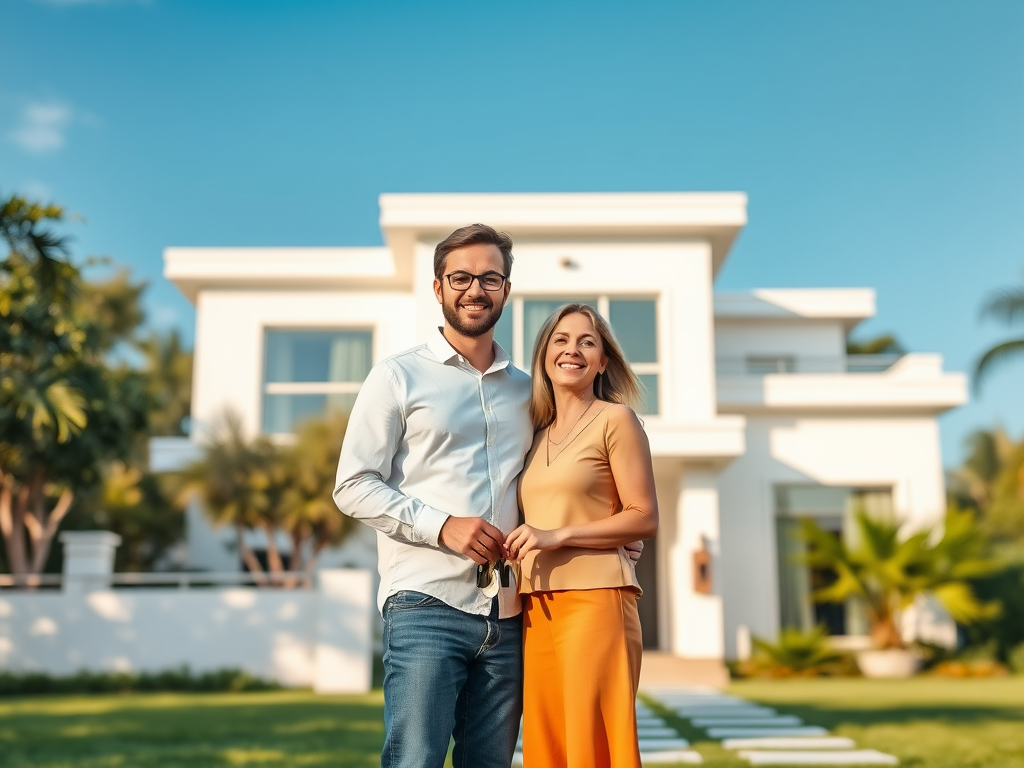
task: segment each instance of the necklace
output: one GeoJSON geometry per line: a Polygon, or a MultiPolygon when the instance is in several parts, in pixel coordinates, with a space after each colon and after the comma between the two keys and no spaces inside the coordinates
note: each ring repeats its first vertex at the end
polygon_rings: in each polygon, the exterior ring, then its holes
{"type": "Polygon", "coordinates": [[[565,434],[561,440],[557,441],[552,440],[550,434],[550,425],[547,431],[547,438],[550,444],[557,446],[565,442],[565,441],[586,414],[590,409],[594,401],[591,401],[573,424],[569,431],[565,434]]]}

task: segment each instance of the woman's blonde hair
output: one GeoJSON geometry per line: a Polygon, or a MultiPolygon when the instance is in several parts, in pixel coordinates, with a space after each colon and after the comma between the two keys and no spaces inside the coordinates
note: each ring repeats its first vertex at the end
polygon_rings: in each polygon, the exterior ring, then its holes
{"type": "Polygon", "coordinates": [[[566,316],[579,313],[589,318],[600,336],[607,363],[606,370],[594,379],[594,394],[600,399],[610,402],[623,404],[635,409],[642,398],[643,386],[633,372],[609,324],[589,305],[578,303],[571,303],[560,308],[551,315],[539,331],[535,346],[531,365],[532,381],[532,395],[530,405],[530,415],[536,431],[551,424],[556,416],[552,383],[545,369],[545,357],[550,340],[558,323],[566,316]]]}

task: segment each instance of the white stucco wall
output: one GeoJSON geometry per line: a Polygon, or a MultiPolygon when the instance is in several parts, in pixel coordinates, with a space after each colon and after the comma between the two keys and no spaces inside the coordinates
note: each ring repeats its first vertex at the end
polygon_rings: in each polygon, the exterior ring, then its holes
{"type": "Polygon", "coordinates": [[[798,358],[805,357],[838,359],[845,355],[845,332],[841,323],[837,321],[796,319],[786,320],[761,319],[756,321],[718,318],[715,325],[715,340],[716,354],[719,359],[737,358],[741,359],[748,355],[790,355],[798,358]]]}
{"type": "Polygon", "coordinates": [[[367,691],[371,682],[373,602],[370,573],[362,570],[333,570],[320,573],[320,586],[312,591],[245,588],[156,589],[152,588],[73,590],[58,592],[0,594],[0,668],[16,672],[37,671],[63,676],[80,670],[154,672],[187,665],[194,673],[236,667],[286,686],[313,686],[326,691],[367,691]]]}
{"type": "Polygon", "coordinates": [[[260,431],[265,335],[266,328],[347,328],[373,330],[373,362],[414,344],[414,328],[410,322],[414,309],[411,296],[395,293],[368,292],[261,291],[200,291],[198,299],[192,411],[195,437],[227,405],[241,414],[245,428],[253,435],[260,431]]]}
{"type": "Polygon", "coordinates": [[[931,417],[892,417],[867,415],[857,418],[827,417],[748,417],[746,452],[722,471],[717,482],[720,491],[721,563],[719,575],[724,603],[725,656],[734,656],[736,627],[743,623],[758,635],[774,639],[779,627],[779,604],[773,487],[779,484],[815,484],[869,488],[892,487],[895,511],[912,525],[928,525],[942,520],[945,504],[937,422],[931,417]]]}

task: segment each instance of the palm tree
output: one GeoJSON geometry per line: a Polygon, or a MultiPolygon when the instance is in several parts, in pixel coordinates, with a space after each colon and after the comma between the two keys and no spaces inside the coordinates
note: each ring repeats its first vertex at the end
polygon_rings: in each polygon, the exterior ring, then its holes
{"type": "Polygon", "coordinates": [[[341,413],[322,420],[307,421],[299,430],[295,444],[287,451],[283,462],[285,474],[281,503],[280,526],[292,539],[291,570],[311,573],[321,552],[325,547],[338,545],[353,531],[355,523],[352,519],[340,513],[332,499],[332,492],[335,482],[338,457],[347,425],[347,417],[341,413]],[[311,551],[307,562],[304,558],[308,547],[311,551]]]}
{"type": "Polygon", "coordinates": [[[203,456],[183,470],[180,476],[181,488],[179,499],[185,503],[192,494],[198,494],[206,513],[215,525],[231,525],[235,529],[238,548],[243,561],[258,583],[264,583],[264,572],[255,554],[245,541],[245,531],[260,528],[266,533],[268,564],[272,573],[281,573],[283,569],[275,538],[280,489],[280,450],[264,436],[249,440],[244,434],[241,419],[235,412],[225,411],[213,425],[203,445],[203,456]]]}
{"type": "Polygon", "coordinates": [[[154,333],[140,342],[140,348],[145,358],[144,366],[151,400],[150,431],[151,435],[186,435],[184,423],[191,410],[191,394],[193,363],[192,351],[186,350],[177,329],[163,335],[154,333]]]}
{"type": "Polygon", "coordinates": [[[935,541],[935,531],[924,529],[902,538],[900,522],[890,519],[874,519],[862,510],[855,514],[859,543],[853,548],[822,529],[811,519],[805,520],[802,534],[809,547],[805,562],[810,566],[834,569],[838,580],[814,593],[818,600],[841,603],[852,598],[861,599],[867,610],[872,641],[880,649],[904,647],[899,624],[900,614],[920,596],[930,595],[939,601],[956,622],[968,624],[997,615],[1000,609],[999,603],[985,603],[977,599],[968,580],[998,572],[1003,565],[985,555],[986,540],[970,512],[952,509],[947,513],[941,539],[935,541]]]}
{"type": "MultiPolygon", "coordinates": [[[[1013,326],[1024,319],[1024,284],[1001,289],[991,294],[983,306],[982,317],[992,317],[1009,326],[1013,326]]],[[[983,380],[994,368],[1024,353],[1024,336],[1004,341],[990,348],[980,357],[975,366],[974,377],[975,388],[979,390],[983,380]]]]}

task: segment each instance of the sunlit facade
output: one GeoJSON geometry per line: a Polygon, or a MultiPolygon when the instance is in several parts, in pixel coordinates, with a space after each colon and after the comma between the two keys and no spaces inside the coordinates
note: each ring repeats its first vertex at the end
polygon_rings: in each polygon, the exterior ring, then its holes
{"type": "MultiPolygon", "coordinates": [[[[780,627],[826,625],[833,634],[857,636],[865,631],[857,607],[815,604],[811,591],[831,576],[797,564],[801,543],[792,535],[800,518],[811,516],[838,536],[849,536],[853,511],[897,515],[913,526],[940,520],[945,505],[936,416],[966,400],[965,378],[942,370],[940,357],[925,354],[866,358],[846,355],[846,335],[876,310],[871,289],[760,290],[716,295],[714,279],[746,222],[746,196],[737,193],[657,194],[383,195],[380,202],[384,248],[168,248],[164,272],[197,307],[192,440],[228,405],[240,414],[248,431],[286,438],[304,418],[349,407],[372,363],[424,340],[442,321],[431,287],[433,245],[455,228],[478,220],[509,232],[515,241],[511,297],[494,335],[517,365],[527,370],[537,330],[553,309],[568,301],[585,301],[609,319],[647,393],[642,412],[655,460],[662,528],[640,563],[645,644],[687,658],[721,659],[735,656],[737,634],[773,637],[780,627]]],[[[238,569],[229,531],[212,531],[197,508],[189,514],[189,565],[214,570],[238,569]]],[[[365,535],[324,559],[326,563],[374,565],[373,537],[365,535]]],[[[168,468],[190,453],[166,440],[154,444],[154,462],[168,468]]]]}

